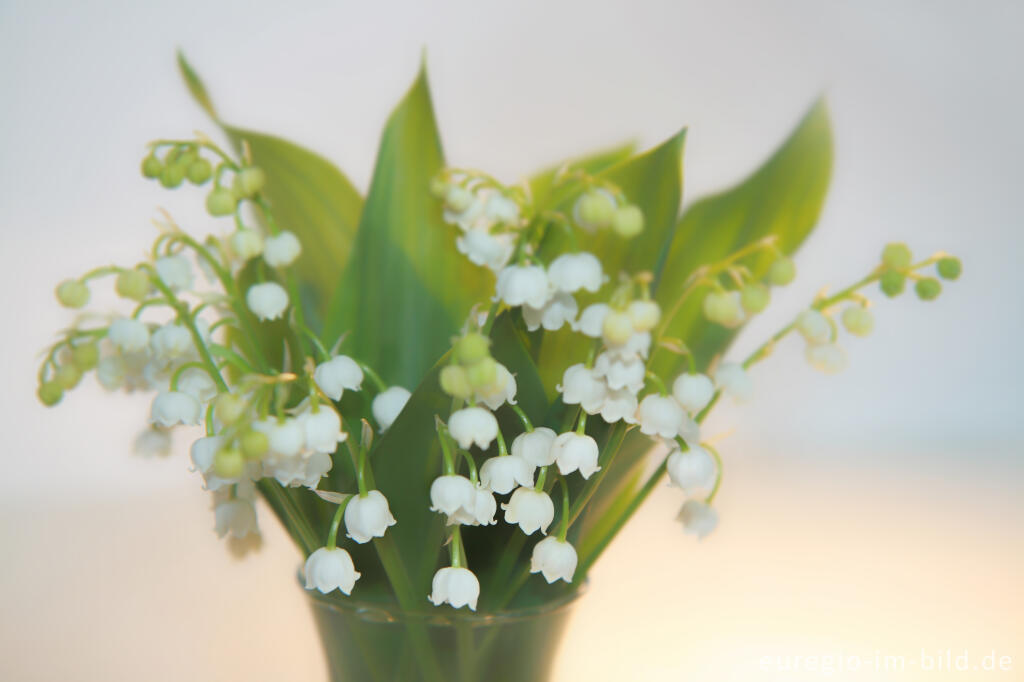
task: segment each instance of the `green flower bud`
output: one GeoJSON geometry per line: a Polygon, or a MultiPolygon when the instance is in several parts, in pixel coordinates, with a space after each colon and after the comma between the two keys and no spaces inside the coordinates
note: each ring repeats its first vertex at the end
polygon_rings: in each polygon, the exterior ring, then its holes
{"type": "Polygon", "coordinates": [[[906,278],[904,274],[893,269],[882,274],[880,281],[880,288],[885,295],[891,298],[896,296],[902,293],[905,287],[906,278]]]}
{"type": "Polygon", "coordinates": [[[181,185],[185,177],[185,168],[175,163],[165,165],[160,174],[160,182],[166,188],[171,189],[176,188],[181,185]]]}
{"type": "Polygon", "coordinates": [[[227,216],[232,215],[235,211],[237,203],[237,199],[233,191],[227,188],[214,188],[208,195],[206,201],[206,207],[208,212],[214,216],[227,216]]]}
{"type": "Polygon", "coordinates": [[[196,149],[189,147],[180,152],[174,162],[179,165],[187,169],[190,166],[200,158],[196,149]]]}
{"type": "Polygon", "coordinates": [[[83,282],[79,280],[66,280],[59,284],[56,290],[56,296],[61,305],[70,308],[81,308],[88,303],[90,296],[90,291],[87,285],[83,282]]]}
{"type": "Polygon", "coordinates": [[[765,284],[758,282],[751,282],[746,285],[741,292],[741,304],[744,310],[752,314],[758,313],[764,310],[768,305],[770,301],[770,290],[765,284]]]}
{"type": "Polygon", "coordinates": [[[71,359],[75,367],[83,372],[91,370],[97,366],[99,359],[99,346],[94,341],[73,346],[71,352],[71,359]]]}
{"type": "Polygon", "coordinates": [[[616,211],[614,199],[608,192],[599,190],[590,190],[584,194],[576,201],[575,214],[582,227],[590,229],[600,229],[610,225],[616,211]]]}
{"type": "Polygon", "coordinates": [[[615,210],[611,220],[611,224],[613,231],[621,237],[627,239],[633,238],[641,233],[644,228],[644,215],[640,208],[634,205],[626,205],[615,210]]]}
{"type": "Polygon", "coordinates": [[[709,320],[728,327],[734,327],[742,318],[741,306],[734,295],[730,292],[722,291],[712,291],[705,298],[703,302],[703,310],[705,315],[709,320]]]}
{"type": "Polygon", "coordinates": [[[179,157],[181,153],[180,149],[176,147],[172,147],[167,150],[164,156],[163,161],[164,165],[170,165],[176,162],[179,157]]]}
{"type": "Polygon", "coordinates": [[[492,357],[486,357],[471,365],[466,368],[466,376],[469,383],[472,388],[478,391],[482,391],[494,384],[497,378],[497,363],[492,357]]]}
{"type": "Polygon", "coordinates": [[[770,283],[775,286],[785,286],[791,283],[795,279],[796,271],[794,262],[789,257],[780,257],[771,264],[767,276],[770,283]]]}
{"type": "Polygon", "coordinates": [[[240,196],[245,197],[252,197],[263,189],[266,181],[266,176],[263,170],[257,167],[247,167],[238,172],[235,176],[233,185],[236,193],[240,196]]]}
{"type": "Polygon", "coordinates": [[[83,373],[73,364],[65,364],[58,367],[54,376],[54,380],[65,390],[73,389],[80,382],[83,373]]]}
{"type": "Polygon", "coordinates": [[[457,340],[453,349],[453,359],[457,362],[465,366],[472,365],[490,356],[489,355],[490,339],[479,333],[475,332],[471,332],[457,340]]]}
{"type": "Polygon", "coordinates": [[[240,440],[240,445],[244,458],[251,460],[258,460],[269,450],[269,442],[268,438],[264,433],[254,430],[248,430],[242,436],[240,440]]]}
{"type": "Polygon", "coordinates": [[[884,248],[882,254],[882,261],[885,266],[892,269],[901,270],[908,268],[911,265],[912,257],[911,251],[907,245],[903,243],[889,243],[884,248]]]}
{"type": "Polygon", "coordinates": [[[848,332],[856,336],[863,337],[868,335],[873,331],[874,321],[873,315],[868,308],[860,305],[851,305],[844,310],[841,317],[842,323],[848,332]]]}
{"type": "Polygon", "coordinates": [[[961,262],[958,258],[952,257],[946,257],[939,260],[937,264],[937,268],[938,274],[944,279],[951,280],[955,280],[961,275],[961,262]]]}
{"type": "Polygon", "coordinates": [[[141,171],[144,177],[151,179],[159,178],[163,169],[163,164],[155,155],[151,154],[142,160],[141,171]]]}
{"type": "Polygon", "coordinates": [[[187,166],[186,175],[187,179],[193,184],[197,185],[201,185],[208,181],[212,175],[212,167],[209,161],[203,158],[199,158],[187,166]]]}
{"type": "Polygon", "coordinates": [[[223,424],[227,425],[234,424],[244,414],[246,406],[245,400],[235,394],[227,393],[220,393],[216,399],[214,409],[216,418],[223,424]]]}
{"type": "Polygon", "coordinates": [[[452,397],[465,400],[470,398],[473,394],[473,390],[468,377],[467,372],[461,365],[448,365],[441,370],[440,377],[440,383],[443,391],[452,397]]]}
{"type": "Polygon", "coordinates": [[[917,281],[915,285],[915,290],[919,298],[926,301],[936,299],[941,292],[941,284],[936,278],[924,278],[917,281]]]}
{"type": "Polygon", "coordinates": [[[241,476],[244,470],[245,462],[241,451],[236,448],[230,447],[219,450],[214,457],[213,469],[215,474],[220,478],[231,479],[241,476]]]}
{"type": "Polygon", "coordinates": [[[151,289],[151,285],[149,276],[146,272],[137,269],[121,271],[116,278],[115,289],[119,296],[138,301],[144,300],[148,295],[151,289]]]}
{"type": "Polygon", "coordinates": [[[46,406],[54,406],[63,398],[63,389],[58,382],[51,380],[42,383],[39,388],[37,394],[41,402],[46,406]]]}
{"type": "Polygon", "coordinates": [[[621,346],[627,343],[635,332],[631,315],[626,311],[620,311],[612,309],[606,315],[602,327],[602,332],[605,342],[613,346],[621,346]]]}

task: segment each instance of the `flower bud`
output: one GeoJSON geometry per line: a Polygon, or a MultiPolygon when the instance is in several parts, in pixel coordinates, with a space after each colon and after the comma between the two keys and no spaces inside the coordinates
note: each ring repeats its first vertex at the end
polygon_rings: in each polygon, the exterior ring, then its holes
{"type": "Polygon", "coordinates": [[[248,430],[242,436],[240,440],[240,447],[243,455],[246,459],[253,460],[261,459],[265,455],[269,448],[269,440],[266,434],[255,430],[248,430]]]}
{"type": "Polygon", "coordinates": [[[765,284],[758,282],[751,282],[746,285],[740,293],[740,299],[743,309],[749,313],[754,314],[761,312],[767,307],[770,301],[770,290],[765,284]]]}
{"type": "Polygon", "coordinates": [[[162,163],[155,155],[151,154],[145,157],[141,165],[141,171],[144,177],[151,179],[159,178],[164,167],[162,163]]]}
{"type": "Polygon", "coordinates": [[[129,353],[143,350],[148,345],[150,338],[149,326],[134,318],[119,318],[112,321],[108,329],[107,338],[118,348],[129,353]]]}
{"type": "Polygon", "coordinates": [[[65,364],[58,367],[54,376],[54,380],[65,390],[73,389],[80,382],[83,373],[73,364],[65,364]]]}
{"type": "Polygon", "coordinates": [[[796,275],[795,263],[789,257],[780,257],[771,264],[767,276],[770,283],[775,286],[783,286],[787,285],[793,281],[796,275]]]}
{"type": "Polygon", "coordinates": [[[938,261],[937,266],[938,274],[944,279],[951,280],[955,280],[960,276],[962,267],[960,259],[953,257],[944,257],[938,261]]]}
{"type": "Polygon", "coordinates": [[[937,298],[941,291],[941,284],[936,278],[925,278],[917,281],[915,285],[915,292],[921,300],[929,301],[937,298]]]}
{"type": "Polygon", "coordinates": [[[467,372],[464,368],[458,365],[448,365],[441,370],[440,375],[440,384],[443,391],[455,398],[466,400],[470,398],[474,392],[469,380],[467,372]]]}
{"type": "Polygon", "coordinates": [[[216,453],[214,458],[213,469],[216,476],[226,479],[235,479],[240,477],[244,471],[245,462],[242,454],[240,450],[236,448],[223,448],[216,453]]]}
{"type": "Polygon", "coordinates": [[[883,273],[880,279],[880,287],[883,293],[888,297],[892,298],[902,293],[905,287],[906,276],[902,273],[894,270],[890,270],[883,273]]]}
{"type": "Polygon", "coordinates": [[[216,399],[214,409],[215,416],[222,424],[227,425],[233,424],[241,418],[244,413],[246,408],[246,404],[245,400],[236,394],[228,393],[222,393],[216,399]]]}
{"type": "Polygon", "coordinates": [[[37,394],[40,401],[46,406],[54,406],[63,398],[63,389],[59,383],[53,379],[42,383],[39,387],[37,394]]]}
{"type": "Polygon", "coordinates": [[[294,263],[301,253],[301,243],[294,233],[286,230],[267,238],[264,243],[263,252],[264,260],[272,267],[286,267],[294,263]]]}
{"type": "Polygon", "coordinates": [[[245,262],[260,255],[263,251],[264,245],[263,239],[259,232],[253,229],[246,228],[242,228],[237,230],[231,235],[230,240],[231,249],[241,262],[245,262]]]}
{"type": "Polygon", "coordinates": [[[448,208],[457,213],[461,213],[469,208],[474,203],[474,194],[467,189],[457,185],[450,185],[447,189],[445,195],[445,202],[448,208]]]}
{"type": "Polygon", "coordinates": [[[714,386],[710,378],[703,374],[693,374],[685,373],[678,376],[673,383],[672,390],[673,395],[683,408],[692,413],[700,412],[708,405],[715,392],[714,386]]]}
{"type": "Polygon", "coordinates": [[[634,205],[627,205],[616,209],[612,217],[611,225],[614,232],[621,237],[625,239],[630,239],[640,234],[644,228],[644,215],[640,208],[634,205]]]}
{"type": "Polygon", "coordinates": [[[276,320],[283,315],[289,303],[288,295],[284,288],[275,282],[264,282],[250,287],[246,294],[246,302],[250,310],[262,321],[276,320]]]}
{"type": "Polygon", "coordinates": [[[651,331],[657,325],[660,320],[661,314],[661,309],[655,301],[651,300],[633,300],[627,308],[632,324],[634,330],[640,332],[651,331]]]}
{"type": "Polygon", "coordinates": [[[615,199],[607,190],[595,189],[587,192],[580,196],[574,207],[574,217],[581,227],[591,230],[604,228],[610,225],[616,212],[615,199]]]}
{"type": "Polygon", "coordinates": [[[213,216],[227,216],[232,215],[235,211],[237,203],[237,198],[232,190],[226,188],[216,187],[207,195],[206,202],[206,207],[208,212],[213,216]]]}
{"type": "Polygon", "coordinates": [[[841,318],[845,328],[853,335],[863,337],[869,335],[873,329],[874,321],[872,313],[866,307],[859,305],[848,306],[843,312],[841,318]]]}
{"type": "Polygon", "coordinates": [[[186,171],[186,177],[192,184],[201,185],[208,181],[212,175],[212,166],[208,160],[202,158],[198,158],[188,165],[186,171]]]}
{"type": "Polygon", "coordinates": [[[374,396],[371,407],[372,413],[382,432],[388,430],[401,413],[411,397],[410,391],[400,386],[392,386],[374,396]]]}
{"type": "Polygon", "coordinates": [[[483,359],[489,357],[490,339],[479,333],[471,331],[457,340],[453,349],[453,357],[454,361],[466,366],[472,365],[483,359]]]}
{"type": "Polygon", "coordinates": [[[161,184],[166,188],[171,189],[176,188],[181,185],[185,177],[185,168],[176,163],[171,163],[164,166],[159,177],[161,184]]]}
{"type": "Polygon", "coordinates": [[[88,371],[96,367],[99,361],[99,347],[94,341],[73,346],[71,352],[71,359],[73,364],[82,372],[88,371]]]}
{"type": "Polygon", "coordinates": [[[235,191],[239,196],[246,197],[252,197],[263,189],[266,181],[266,176],[263,170],[257,167],[247,167],[238,172],[235,176],[233,186],[235,191]]]}
{"type": "Polygon", "coordinates": [[[735,327],[743,321],[744,315],[737,295],[733,292],[721,291],[712,291],[705,296],[703,303],[703,311],[707,319],[727,327],[735,327]]]}
{"type": "Polygon", "coordinates": [[[607,312],[604,318],[602,326],[602,334],[606,343],[613,346],[621,346],[626,344],[630,339],[635,331],[632,320],[631,315],[626,311],[612,309],[607,312]]]}
{"type": "Polygon", "coordinates": [[[491,387],[498,378],[497,363],[492,357],[486,357],[471,365],[465,368],[466,376],[471,387],[475,390],[483,390],[491,387]]]}
{"type": "Polygon", "coordinates": [[[796,329],[803,336],[807,343],[819,345],[828,343],[832,337],[832,326],[828,318],[818,310],[812,309],[808,309],[801,312],[796,319],[796,329]]]}
{"type": "Polygon", "coordinates": [[[828,374],[834,374],[843,370],[846,366],[847,362],[845,353],[841,347],[833,342],[821,345],[808,345],[805,352],[806,359],[811,366],[819,371],[828,374]]]}
{"type": "Polygon", "coordinates": [[[147,273],[141,270],[134,269],[121,271],[116,278],[115,289],[119,296],[138,301],[144,300],[151,290],[151,285],[149,277],[147,273]]]}
{"type": "Polygon", "coordinates": [[[90,296],[90,291],[87,285],[83,282],[79,280],[70,279],[64,281],[59,284],[56,290],[56,295],[59,302],[64,306],[70,308],[81,308],[88,303],[90,296]]]}
{"type": "Polygon", "coordinates": [[[883,249],[881,258],[884,265],[888,268],[896,270],[902,270],[907,268],[911,265],[912,255],[908,246],[904,243],[889,243],[883,249]]]}

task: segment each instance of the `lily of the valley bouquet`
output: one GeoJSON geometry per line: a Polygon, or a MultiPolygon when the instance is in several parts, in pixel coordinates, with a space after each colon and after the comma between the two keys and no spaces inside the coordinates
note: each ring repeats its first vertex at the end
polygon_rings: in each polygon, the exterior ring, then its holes
{"type": "MultiPolygon", "coordinates": [[[[53,406],[90,371],[106,389],[139,392],[152,401],[150,423],[135,442],[140,451],[167,454],[170,430],[183,425],[195,431],[190,463],[212,497],[216,532],[240,552],[259,546],[258,497],[284,525],[304,555],[303,584],[332,608],[376,607],[399,618],[407,642],[375,679],[405,679],[393,664],[429,679],[445,670],[445,651],[430,629],[440,623],[479,623],[564,602],[580,589],[591,567],[655,486],[665,481],[678,488],[681,528],[701,538],[712,532],[719,520],[713,502],[727,457],[701,434],[701,422],[723,396],[745,397],[757,388],[752,370],[786,334],[802,335],[811,367],[836,372],[845,364],[844,338],[872,331],[871,290],[893,298],[909,284],[923,301],[937,297],[941,278],[956,279],[960,262],[942,254],[915,261],[905,244],[889,243],[859,282],[811,300],[801,313],[748,357],[731,357],[729,344],[747,320],[763,311],[797,273],[791,256],[813,227],[824,199],[832,160],[826,107],[816,103],[770,160],[737,187],[696,202],[680,215],[684,130],[643,154],[628,145],[554,167],[515,184],[445,162],[423,72],[386,124],[371,185],[363,198],[336,167],[305,148],[221,123],[200,80],[182,59],[182,69],[192,94],[221,127],[229,143],[221,147],[206,136],[153,141],[142,163],[143,175],[206,206],[210,224],[182,226],[163,210],[149,255],[142,262],[102,266],[58,285],[60,303],[81,311],[44,356],[38,397],[53,406]],[[115,312],[86,311],[91,291],[105,278],[125,303],[115,312]]],[[[485,640],[455,654],[457,669],[486,660],[485,640]]]]}

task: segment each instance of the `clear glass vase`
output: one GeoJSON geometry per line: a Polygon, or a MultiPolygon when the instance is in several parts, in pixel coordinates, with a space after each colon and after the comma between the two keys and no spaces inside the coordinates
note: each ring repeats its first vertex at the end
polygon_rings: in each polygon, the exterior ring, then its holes
{"type": "Polygon", "coordinates": [[[416,613],[406,613],[395,607],[308,591],[309,601],[325,650],[330,682],[543,682],[549,679],[550,670],[573,606],[580,591],[556,601],[526,609],[488,614],[476,614],[463,609],[438,608],[416,613]]]}

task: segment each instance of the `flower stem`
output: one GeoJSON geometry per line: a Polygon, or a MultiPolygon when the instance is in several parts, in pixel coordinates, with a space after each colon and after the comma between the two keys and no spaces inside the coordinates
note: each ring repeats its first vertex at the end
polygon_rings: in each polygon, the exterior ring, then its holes
{"type": "Polygon", "coordinates": [[[338,507],[332,519],[329,531],[326,547],[329,551],[337,548],[337,537],[341,522],[348,504],[355,496],[349,495],[338,507]]]}

